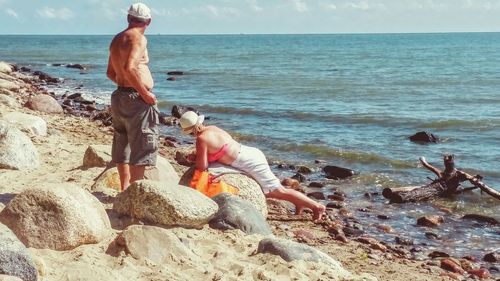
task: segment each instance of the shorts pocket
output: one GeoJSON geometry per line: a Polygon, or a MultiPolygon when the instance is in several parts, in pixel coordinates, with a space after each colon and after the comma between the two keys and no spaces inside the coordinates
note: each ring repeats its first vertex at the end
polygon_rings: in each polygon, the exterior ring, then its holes
{"type": "Polygon", "coordinates": [[[152,150],[156,150],[158,147],[158,137],[157,128],[147,128],[142,130],[143,138],[143,143],[142,147],[143,149],[148,151],[152,150]]]}

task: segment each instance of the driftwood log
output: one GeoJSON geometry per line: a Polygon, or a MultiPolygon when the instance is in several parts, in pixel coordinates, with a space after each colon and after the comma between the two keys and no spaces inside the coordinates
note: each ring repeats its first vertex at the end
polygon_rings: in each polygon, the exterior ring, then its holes
{"type": "Polygon", "coordinates": [[[443,171],[429,164],[424,157],[420,157],[420,161],[425,168],[436,174],[437,178],[427,185],[419,187],[412,186],[408,187],[386,188],[383,191],[383,197],[390,199],[390,203],[400,203],[424,201],[438,197],[446,197],[463,192],[464,191],[479,188],[486,193],[499,200],[500,200],[500,192],[488,186],[481,181],[482,177],[478,175],[473,176],[465,172],[455,169],[454,155],[444,155],[444,164],[445,168],[443,171]],[[464,181],[468,181],[475,186],[472,188],[459,189],[460,183],[464,181]]]}

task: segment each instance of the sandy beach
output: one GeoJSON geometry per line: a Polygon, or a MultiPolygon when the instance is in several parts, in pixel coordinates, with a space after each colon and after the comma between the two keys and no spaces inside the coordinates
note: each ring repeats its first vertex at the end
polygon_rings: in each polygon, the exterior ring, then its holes
{"type": "MultiPolygon", "coordinates": [[[[304,261],[299,260],[288,262],[276,255],[255,253],[257,246],[263,237],[259,235],[248,235],[238,230],[221,231],[213,229],[206,225],[199,229],[176,227],[149,226],[143,222],[117,215],[113,210],[113,201],[118,193],[115,189],[97,190],[92,189],[96,179],[103,171],[103,167],[84,167],[82,163],[85,152],[90,145],[111,145],[112,128],[84,117],[77,117],[66,114],[53,114],[29,109],[24,106],[31,95],[46,94],[34,87],[39,81],[28,74],[3,72],[1,78],[0,95],[7,96],[11,102],[0,103],[0,116],[3,120],[9,113],[19,112],[39,117],[46,122],[47,134],[42,136],[31,133],[26,133],[38,151],[40,162],[35,169],[0,169],[0,211],[5,208],[16,195],[30,188],[55,184],[72,184],[91,193],[99,199],[110,220],[111,229],[99,243],[81,245],[73,249],[62,251],[32,247],[28,248],[39,275],[39,280],[241,280],[399,280],[403,281],[446,280],[465,280],[469,274],[462,275],[443,269],[440,258],[417,261],[402,257],[396,247],[381,243],[372,238],[360,239],[340,239],[331,233],[347,213],[329,209],[326,220],[316,223],[310,221],[311,213],[293,216],[291,206],[280,202],[268,200],[268,224],[276,237],[298,242],[318,249],[338,260],[344,269],[352,274],[347,277],[327,263],[304,261]],[[136,257],[124,248],[117,239],[129,225],[136,225],[140,230],[151,234],[158,240],[143,241],[143,247],[156,251],[150,258],[136,257]],[[190,245],[188,253],[182,246],[161,239],[173,235],[190,245]],[[13,83],[18,86],[7,89],[5,81],[13,83]]],[[[175,156],[177,151],[186,151],[186,147],[167,147],[162,140],[160,152],[171,164],[180,177],[188,168],[177,163],[175,156]]]]}

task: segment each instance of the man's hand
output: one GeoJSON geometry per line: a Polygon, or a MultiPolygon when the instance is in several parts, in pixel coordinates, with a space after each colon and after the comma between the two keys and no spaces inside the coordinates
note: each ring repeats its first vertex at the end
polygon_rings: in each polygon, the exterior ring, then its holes
{"type": "Polygon", "coordinates": [[[146,95],[141,95],[141,98],[148,104],[153,105],[155,104],[157,100],[156,101],[156,97],[153,93],[152,94],[149,90],[146,95]]]}

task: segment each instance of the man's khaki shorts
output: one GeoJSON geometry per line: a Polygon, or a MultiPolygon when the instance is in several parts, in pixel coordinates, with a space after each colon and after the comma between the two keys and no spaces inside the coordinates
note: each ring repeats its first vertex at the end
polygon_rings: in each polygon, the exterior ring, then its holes
{"type": "Polygon", "coordinates": [[[113,121],[114,132],[112,148],[112,160],[116,163],[127,163],[132,165],[145,166],[152,166],[156,165],[156,161],[158,149],[158,137],[159,112],[156,106],[145,103],[138,93],[134,88],[119,87],[113,93],[111,97],[111,109],[113,121]]]}

